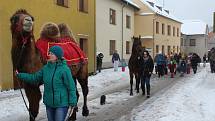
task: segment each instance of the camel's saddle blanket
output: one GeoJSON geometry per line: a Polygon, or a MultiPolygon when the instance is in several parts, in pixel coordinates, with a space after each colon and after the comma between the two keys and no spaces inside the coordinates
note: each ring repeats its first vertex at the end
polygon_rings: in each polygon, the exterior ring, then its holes
{"type": "Polygon", "coordinates": [[[36,47],[39,49],[41,54],[43,58],[47,60],[48,59],[48,55],[49,51],[48,53],[49,48],[55,45],[57,45],[61,47],[62,47],[62,48],[64,52],[64,59],[66,59],[68,65],[72,65],[80,63],[87,63],[88,59],[83,51],[82,51],[77,43],[69,38],[70,37],[64,37],[66,38],[61,38],[60,37],[59,42],[51,42],[47,39],[42,38],[38,39],[36,43],[36,47]]]}

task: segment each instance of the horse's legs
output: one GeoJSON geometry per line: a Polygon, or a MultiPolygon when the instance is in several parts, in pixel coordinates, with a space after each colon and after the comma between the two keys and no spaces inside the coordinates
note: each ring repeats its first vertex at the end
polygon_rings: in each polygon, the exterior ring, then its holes
{"type": "Polygon", "coordinates": [[[24,89],[25,87],[25,92],[29,102],[29,109],[30,121],[35,121],[36,116],[37,117],[39,110],[39,103],[42,96],[40,91],[39,86],[32,85],[26,84],[25,83],[24,89]]]}
{"type": "Polygon", "coordinates": [[[134,95],[133,94],[133,73],[130,72],[130,96],[134,95]]]}
{"type": "Polygon", "coordinates": [[[87,105],[87,96],[89,91],[88,88],[88,81],[89,80],[85,79],[80,80],[79,78],[79,81],[82,89],[84,101],[83,109],[82,114],[84,116],[88,116],[89,115],[89,111],[87,105]]]}
{"type": "Polygon", "coordinates": [[[136,84],[136,92],[139,93],[139,89],[140,81],[140,75],[139,74],[135,74],[136,84]]]}

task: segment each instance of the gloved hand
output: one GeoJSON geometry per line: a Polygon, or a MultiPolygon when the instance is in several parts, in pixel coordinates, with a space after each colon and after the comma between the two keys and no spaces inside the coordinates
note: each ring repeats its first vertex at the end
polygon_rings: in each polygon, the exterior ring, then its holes
{"type": "Polygon", "coordinates": [[[19,74],[18,70],[15,70],[16,75],[19,74]]]}
{"type": "Polygon", "coordinates": [[[17,69],[16,71],[15,69],[15,73],[18,79],[19,77],[20,79],[20,74],[17,69]]]}

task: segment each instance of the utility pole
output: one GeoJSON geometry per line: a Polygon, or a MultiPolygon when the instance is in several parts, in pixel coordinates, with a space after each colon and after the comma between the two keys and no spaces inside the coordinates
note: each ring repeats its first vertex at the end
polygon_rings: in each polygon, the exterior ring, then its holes
{"type": "Polygon", "coordinates": [[[215,13],[214,11],[213,18],[213,31],[215,34],[215,13]]]}

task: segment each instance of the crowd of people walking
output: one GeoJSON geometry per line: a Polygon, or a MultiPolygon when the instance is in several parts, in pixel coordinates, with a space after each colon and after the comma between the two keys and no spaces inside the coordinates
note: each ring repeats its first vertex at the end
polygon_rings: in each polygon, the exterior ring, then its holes
{"type": "Polygon", "coordinates": [[[165,75],[168,75],[169,72],[171,74],[169,74],[171,78],[175,78],[174,77],[178,71],[179,74],[180,72],[180,76],[184,76],[185,72],[187,74],[189,74],[191,69],[193,69],[194,74],[196,74],[198,66],[198,62],[199,64],[201,61],[201,59],[198,54],[194,53],[187,55],[179,53],[171,53],[167,55],[165,55],[160,52],[156,55],[154,61],[155,59],[155,71],[157,75],[158,73],[158,77],[161,77],[165,75]]]}
{"type": "MultiPolygon", "coordinates": [[[[204,66],[206,62],[209,62],[209,57],[205,54],[202,58],[202,62],[200,56],[196,53],[191,53],[188,55],[180,53],[174,53],[172,52],[166,55],[161,52],[157,53],[157,55],[153,59],[147,50],[144,50],[142,54],[142,57],[139,59],[140,63],[140,82],[142,91],[142,95],[146,95],[147,99],[148,98],[150,97],[150,78],[154,71],[155,68],[155,74],[157,74],[159,78],[170,77],[170,78],[174,78],[177,73],[182,77],[186,74],[190,74],[192,71],[195,75],[197,72],[197,70],[200,62],[201,62],[205,63],[203,64],[204,66]],[[146,94],[145,93],[145,87],[146,89],[146,94]]],[[[116,70],[117,72],[119,63],[121,63],[121,65],[125,65],[127,64],[122,64],[122,62],[120,62],[120,57],[116,50],[112,57],[112,61],[114,69],[115,72],[116,70]]],[[[102,54],[102,58],[104,57],[102,54]]],[[[101,69],[100,67],[99,70],[101,69]]]]}

